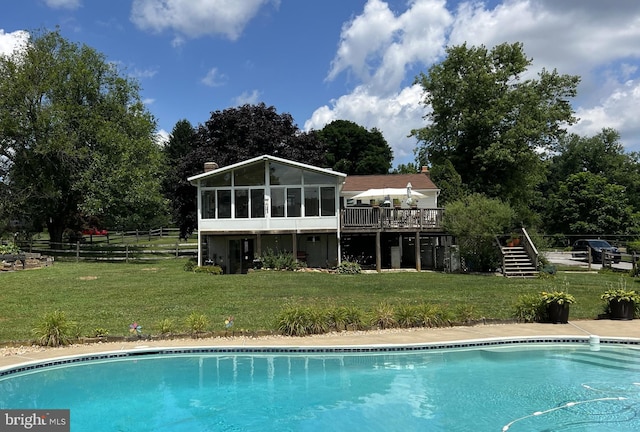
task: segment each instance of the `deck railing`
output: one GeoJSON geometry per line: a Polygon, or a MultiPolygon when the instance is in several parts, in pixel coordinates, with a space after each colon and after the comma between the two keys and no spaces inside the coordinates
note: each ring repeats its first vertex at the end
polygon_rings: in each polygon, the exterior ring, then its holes
{"type": "Polygon", "coordinates": [[[441,229],[442,225],[442,221],[443,209],[439,208],[429,209],[413,209],[373,207],[348,207],[341,210],[341,228],[344,230],[366,230],[370,229],[377,230],[434,230],[441,229]]]}

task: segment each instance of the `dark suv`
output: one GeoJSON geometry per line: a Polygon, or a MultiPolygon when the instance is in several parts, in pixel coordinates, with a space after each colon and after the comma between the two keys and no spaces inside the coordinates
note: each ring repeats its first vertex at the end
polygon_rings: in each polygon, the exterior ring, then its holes
{"type": "Polygon", "coordinates": [[[612,255],[613,262],[618,264],[621,260],[621,255],[618,249],[606,241],[599,239],[582,239],[576,241],[573,245],[573,251],[575,252],[579,251],[586,252],[590,249],[591,253],[592,262],[597,263],[603,263],[603,252],[607,252],[612,255]]]}

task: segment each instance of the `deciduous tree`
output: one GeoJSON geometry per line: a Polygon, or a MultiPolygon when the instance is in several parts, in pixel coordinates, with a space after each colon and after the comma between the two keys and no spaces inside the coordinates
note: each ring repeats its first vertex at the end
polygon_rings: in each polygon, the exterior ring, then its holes
{"type": "Polygon", "coordinates": [[[326,146],[326,165],[337,171],[352,175],[388,174],[393,157],[393,153],[380,131],[375,128],[369,130],[351,121],[345,120],[335,120],[324,127],[319,133],[320,138],[326,146]]]}
{"type": "Polygon", "coordinates": [[[163,169],[161,152],[154,139],[155,121],[141,101],[138,83],[121,75],[114,63],[107,61],[104,55],[85,45],[78,45],[63,38],[58,31],[41,31],[31,35],[26,43],[10,55],[0,56],[0,158],[3,168],[0,180],[3,184],[2,209],[10,218],[29,222],[36,227],[47,225],[52,242],[61,242],[65,228],[79,229],[82,219],[90,216],[99,218],[103,224],[112,227],[143,227],[156,222],[165,215],[166,203],[160,192],[159,180],[163,169]]]}
{"type": "Polygon", "coordinates": [[[441,165],[449,159],[465,185],[473,192],[479,192],[506,200],[517,210],[526,208],[535,200],[535,187],[544,180],[545,169],[539,153],[550,148],[564,132],[563,127],[575,121],[569,99],[575,96],[579,77],[560,74],[542,69],[536,78],[523,78],[532,62],[525,54],[521,43],[508,44],[504,43],[489,50],[483,46],[469,48],[466,44],[448,48],[445,60],[431,67],[427,74],[422,73],[415,80],[425,91],[424,104],[432,109],[426,117],[430,124],[421,129],[413,130],[412,134],[419,140],[418,157],[432,165],[441,165]]]}

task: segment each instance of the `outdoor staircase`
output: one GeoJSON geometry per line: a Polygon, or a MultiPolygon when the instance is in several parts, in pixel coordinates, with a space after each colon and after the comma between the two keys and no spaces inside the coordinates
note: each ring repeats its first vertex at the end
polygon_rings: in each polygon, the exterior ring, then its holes
{"type": "Polygon", "coordinates": [[[523,246],[509,246],[505,247],[502,247],[503,259],[504,266],[503,267],[503,273],[505,277],[516,278],[516,277],[523,278],[534,278],[537,276],[538,272],[534,263],[527,253],[523,246]]]}

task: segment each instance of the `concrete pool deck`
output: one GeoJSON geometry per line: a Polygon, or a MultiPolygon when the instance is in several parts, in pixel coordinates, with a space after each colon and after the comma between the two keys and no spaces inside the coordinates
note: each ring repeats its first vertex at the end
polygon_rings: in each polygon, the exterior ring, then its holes
{"type": "Polygon", "coordinates": [[[609,320],[578,320],[563,324],[542,324],[538,323],[508,324],[484,324],[443,328],[417,329],[358,332],[345,332],[303,337],[291,337],[277,336],[212,338],[192,339],[146,340],[86,344],[55,348],[47,348],[35,346],[4,348],[0,349],[0,369],[15,366],[23,363],[44,361],[56,358],[144,348],[207,347],[306,347],[404,345],[467,341],[471,340],[503,338],[568,337],[585,337],[596,335],[602,338],[615,338],[640,341],[640,320],[623,321],[609,320]]]}

